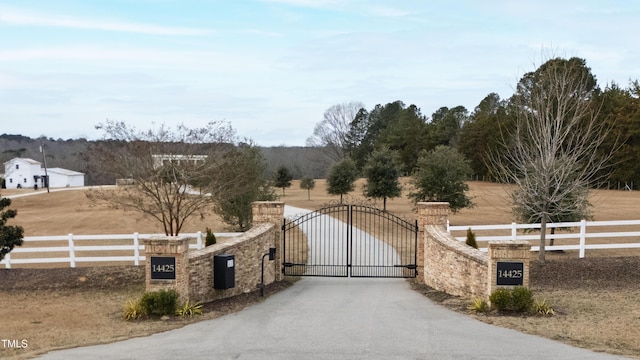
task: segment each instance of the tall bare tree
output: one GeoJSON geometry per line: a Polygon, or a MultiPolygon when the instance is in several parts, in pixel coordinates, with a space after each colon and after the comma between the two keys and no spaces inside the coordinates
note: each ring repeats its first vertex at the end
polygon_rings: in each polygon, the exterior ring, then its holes
{"type": "Polygon", "coordinates": [[[568,59],[555,58],[547,61],[534,72],[525,74],[512,98],[517,114],[514,127],[503,133],[500,149],[491,155],[490,164],[494,172],[503,182],[516,184],[517,188],[512,194],[513,208],[515,215],[528,222],[539,222],[541,226],[539,259],[544,261],[547,223],[577,212],[587,214],[589,188],[601,178],[611,153],[602,154],[598,151],[611,127],[598,120],[599,105],[593,102],[594,95],[599,91],[594,78],[584,60],[576,58],[568,59]]]}
{"type": "Polygon", "coordinates": [[[330,107],[326,110],[322,121],[318,122],[315,126],[313,135],[306,140],[308,146],[325,148],[326,154],[334,161],[338,162],[344,159],[346,155],[345,151],[347,146],[347,141],[352,122],[360,110],[364,108],[364,104],[360,102],[348,102],[350,103],[337,104],[330,107]]]}
{"type": "Polygon", "coordinates": [[[137,211],[156,220],[161,224],[166,235],[174,236],[179,234],[187,219],[195,215],[203,216],[210,211],[217,194],[233,189],[241,174],[234,178],[226,178],[224,183],[216,182],[214,188],[210,178],[224,170],[217,160],[233,149],[234,131],[228,124],[220,122],[211,122],[204,127],[191,129],[179,124],[174,130],[164,125],[144,131],[140,131],[122,122],[108,121],[96,127],[104,131],[105,139],[97,142],[90,149],[92,164],[103,172],[110,173],[127,185],[119,186],[114,190],[105,188],[91,190],[86,194],[91,200],[104,201],[115,207],[137,211]],[[203,189],[208,190],[208,194],[203,193],[203,189]]]}

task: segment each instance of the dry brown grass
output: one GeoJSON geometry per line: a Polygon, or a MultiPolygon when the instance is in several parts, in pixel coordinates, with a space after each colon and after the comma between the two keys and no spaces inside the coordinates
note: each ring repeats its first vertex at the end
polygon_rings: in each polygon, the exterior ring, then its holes
{"type": "MultiPolygon", "coordinates": [[[[78,288],[12,289],[0,288],[0,317],[2,321],[1,339],[28,339],[29,349],[16,350],[0,349],[0,358],[12,357],[25,358],[49,349],[77,346],[106,342],[133,336],[140,336],[181,326],[192,321],[216,317],[220,313],[213,313],[191,320],[128,322],[121,321],[122,307],[127,299],[141,295],[144,290],[141,281],[107,290],[96,288],[82,289],[82,284],[90,283],[95,273],[72,277],[78,284],[78,288]]],[[[597,288],[581,286],[566,288],[562,285],[575,283],[570,278],[551,286],[534,284],[534,295],[538,298],[547,298],[561,313],[551,318],[536,317],[478,316],[481,320],[562,341],[575,345],[602,351],[640,357],[640,306],[637,301],[640,281],[631,279],[625,285],[612,288],[597,288]]],[[[159,233],[161,229],[157,224],[136,214],[90,204],[81,189],[13,199],[12,208],[18,209],[18,217],[11,223],[25,227],[25,236],[79,234],[159,233]]],[[[511,223],[512,219],[509,210],[507,192],[503,187],[488,183],[472,182],[470,191],[476,204],[475,208],[462,210],[450,218],[452,225],[511,223]]],[[[596,191],[591,200],[595,207],[595,220],[614,220],[637,219],[640,192],[596,191]]],[[[301,189],[296,180],[281,200],[290,205],[314,210],[340,198],[326,194],[326,183],[318,179],[309,201],[305,190],[301,189]]],[[[204,231],[206,226],[216,231],[224,231],[225,227],[215,215],[209,215],[202,219],[195,219],[185,227],[184,232],[204,231]]],[[[411,204],[405,197],[388,200],[387,205],[390,211],[411,220],[415,217],[411,204]]],[[[617,251],[587,251],[587,257],[599,257],[629,255],[629,250],[617,251]]],[[[569,258],[577,260],[577,254],[569,252],[563,254],[549,254],[552,262],[569,258]]],[[[350,197],[362,198],[362,179],[350,197]]],[[[34,191],[25,189],[17,191],[3,191],[2,195],[34,191]]],[[[0,283],[11,272],[0,270],[0,283]]],[[[577,278],[584,276],[569,269],[565,271],[577,278]]]]}

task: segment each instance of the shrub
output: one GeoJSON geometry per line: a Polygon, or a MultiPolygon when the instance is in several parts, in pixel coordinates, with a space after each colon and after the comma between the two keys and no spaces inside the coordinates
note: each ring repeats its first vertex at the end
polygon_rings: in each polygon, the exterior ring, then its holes
{"type": "Polygon", "coordinates": [[[478,246],[476,242],[475,235],[471,229],[472,228],[468,228],[466,236],[466,244],[476,249],[478,249],[478,246]]]}
{"type": "Polygon", "coordinates": [[[140,318],[146,315],[145,311],[141,305],[141,301],[138,299],[129,299],[125,304],[124,308],[124,312],[123,316],[125,320],[135,320],[140,318]]]}
{"type": "Polygon", "coordinates": [[[489,305],[487,301],[485,299],[481,298],[474,298],[470,304],[467,307],[468,310],[471,311],[478,313],[486,313],[489,309],[489,305]]]}
{"type": "Polygon", "coordinates": [[[217,240],[214,233],[213,233],[211,229],[207,227],[206,229],[205,246],[209,246],[215,244],[216,244],[217,240]]]}
{"type": "Polygon", "coordinates": [[[531,291],[527,288],[519,286],[512,289],[504,288],[497,288],[490,296],[491,306],[499,311],[520,312],[525,312],[530,311],[534,303],[531,291]]]}
{"type": "Polygon", "coordinates": [[[193,317],[193,316],[202,314],[202,311],[203,305],[199,303],[193,303],[186,299],[185,303],[176,310],[176,315],[178,315],[182,317],[193,317]]]}
{"type": "Polygon", "coordinates": [[[147,315],[154,316],[172,315],[176,312],[178,295],[177,291],[170,289],[172,290],[163,290],[145,293],[140,300],[140,304],[143,310],[147,315]]]}
{"type": "Polygon", "coordinates": [[[491,306],[501,311],[506,311],[510,308],[511,300],[511,291],[506,288],[499,288],[492,292],[490,298],[491,306]]]}
{"type": "Polygon", "coordinates": [[[555,315],[555,312],[551,305],[548,303],[546,299],[541,300],[543,301],[536,301],[535,300],[534,307],[535,312],[542,315],[551,316],[555,315]]]}
{"type": "Polygon", "coordinates": [[[525,312],[530,311],[534,303],[534,299],[533,299],[531,290],[525,287],[519,286],[511,289],[513,311],[520,312],[525,312]]]}

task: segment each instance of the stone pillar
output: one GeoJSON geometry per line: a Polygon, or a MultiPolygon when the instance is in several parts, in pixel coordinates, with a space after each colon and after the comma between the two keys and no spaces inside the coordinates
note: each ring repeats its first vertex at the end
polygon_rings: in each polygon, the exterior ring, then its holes
{"type": "Polygon", "coordinates": [[[529,273],[531,246],[528,242],[522,241],[490,241],[488,251],[489,260],[488,283],[488,294],[490,294],[499,287],[511,287],[520,286],[529,287],[529,273]]]}
{"type": "Polygon", "coordinates": [[[145,283],[147,292],[151,291],[166,290],[173,289],[178,292],[182,301],[189,299],[189,262],[188,255],[190,238],[186,237],[156,237],[147,239],[143,239],[145,246],[145,256],[146,278],[145,283]],[[152,261],[154,266],[152,269],[152,261]]]}
{"type": "Polygon", "coordinates": [[[446,229],[448,223],[448,219],[450,211],[450,207],[448,202],[419,202],[416,204],[417,208],[418,232],[417,257],[417,264],[419,273],[417,278],[420,283],[426,283],[424,276],[425,252],[425,225],[436,225],[446,229]]]}
{"type": "Polygon", "coordinates": [[[276,281],[283,280],[284,277],[281,270],[283,259],[282,248],[283,250],[282,235],[282,230],[284,215],[284,202],[274,201],[258,201],[252,203],[252,216],[253,224],[256,225],[262,223],[271,223],[275,225],[273,243],[269,245],[276,247],[276,255],[273,266],[276,281]]]}

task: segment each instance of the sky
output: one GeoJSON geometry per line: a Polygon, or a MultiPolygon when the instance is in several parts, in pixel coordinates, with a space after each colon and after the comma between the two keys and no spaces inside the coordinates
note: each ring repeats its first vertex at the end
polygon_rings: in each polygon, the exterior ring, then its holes
{"type": "Polygon", "coordinates": [[[461,1],[411,0],[86,0],[4,0],[0,2],[0,133],[59,139],[100,139],[104,134],[95,126],[108,120],[122,121],[139,130],[182,124],[194,128],[219,120],[230,122],[239,137],[249,138],[261,146],[304,146],[326,109],[334,105],[358,100],[368,108],[398,100],[418,106],[427,117],[441,107],[464,105],[470,112],[492,91],[505,98],[513,94],[514,85],[524,73],[535,70],[544,60],[554,56],[584,58],[602,87],[614,82],[623,87],[640,77],[640,1],[507,0],[461,1]]]}

